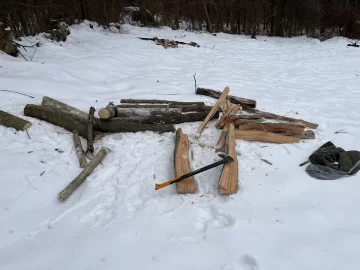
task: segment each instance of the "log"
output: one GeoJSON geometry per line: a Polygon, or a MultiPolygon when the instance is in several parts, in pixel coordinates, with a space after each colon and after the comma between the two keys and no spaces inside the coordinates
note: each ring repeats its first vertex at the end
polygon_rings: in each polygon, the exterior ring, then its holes
{"type": "MultiPolygon", "coordinates": [[[[255,108],[256,106],[256,101],[254,100],[229,95],[228,98],[233,104],[238,104],[242,106],[247,106],[251,108],[255,108]]],[[[221,93],[222,92],[214,90],[202,88],[196,88],[196,94],[201,95],[203,95],[218,99],[220,97],[221,93]]]]}
{"type": "Polygon", "coordinates": [[[265,112],[246,106],[244,106],[243,109],[245,111],[251,113],[257,114],[261,116],[266,119],[271,119],[283,121],[292,122],[297,122],[303,124],[307,127],[314,129],[318,128],[318,124],[305,121],[300,119],[296,119],[279,115],[267,112],[265,112]]]}
{"type": "Polygon", "coordinates": [[[287,132],[291,134],[301,134],[304,132],[305,126],[301,125],[292,124],[280,123],[248,123],[246,124],[242,124],[237,127],[237,130],[258,130],[270,132],[287,132]]]}
{"type": "Polygon", "coordinates": [[[196,136],[200,138],[201,134],[209,121],[211,120],[218,110],[226,98],[230,90],[227,86],[209,113],[198,129],[196,136]]]}
{"type": "Polygon", "coordinates": [[[224,127],[226,123],[234,122],[235,124],[235,126],[240,124],[241,123],[245,120],[260,120],[263,118],[259,115],[234,115],[230,114],[232,115],[222,115],[219,120],[216,124],[215,127],[218,129],[220,129],[224,127]]]}
{"type": "MultiPolygon", "coordinates": [[[[63,127],[71,132],[76,128],[79,132],[80,136],[87,138],[86,127],[87,126],[88,114],[84,112],[59,101],[52,99],[48,97],[44,97],[42,102],[42,106],[33,107],[33,110],[39,111],[36,113],[39,117],[41,109],[39,107],[47,108],[46,112],[49,114],[49,111],[55,111],[58,117],[51,122],[57,126],[56,122],[61,123],[63,127]],[[63,121],[60,117],[66,117],[67,121],[63,121]],[[77,128],[76,124],[81,124],[81,128],[77,128]],[[64,126],[74,126],[69,129],[64,126]],[[72,124],[77,123],[74,125],[72,124]]],[[[145,125],[139,124],[135,122],[130,119],[118,119],[114,118],[107,121],[96,118],[94,120],[94,127],[95,131],[104,132],[116,133],[117,132],[129,132],[148,131],[152,131],[161,133],[166,132],[175,132],[173,125],[151,125],[149,124],[145,125]]],[[[33,116],[34,117],[47,121],[46,119],[33,116]]],[[[30,106],[36,106],[35,104],[30,106]]]]}
{"type": "Polygon", "coordinates": [[[102,148],[89,163],[79,175],[65,188],[58,194],[58,198],[61,202],[62,201],[66,200],[76,189],[76,188],[80,186],[93,171],[104,158],[109,151],[110,150],[106,148],[102,148]]]}
{"type": "Polygon", "coordinates": [[[177,101],[161,100],[139,99],[121,99],[120,101],[121,103],[140,104],[163,104],[182,105],[192,105],[201,106],[205,106],[205,103],[203,102],[189,102],[177,101]]]}
{"type": "MultiPolygon", "coordinates": [[[[178,178],[183,175],[191,172],[190,164],[189,159],[189,147],[188,136],[182,133],[182,131],[179,127],[176,132],[175,148],[174,153],[174,157],[175,177],[178,178]]],[[[176,183],[176,189],[178,193],[184,194],[191,193],[191,194],[195,193],[196,189],[195,181],[193,176],[176,183]]]]}
{"type": "Polygon", "coordinates": [[[117,112],[116,106],[114,104],[110,103],[106,106],[107,107],[100,110],[99,110],[98,114],[99,118],[104,119],[102,120],[107,120],[112,118],[116,116],[117,112]]]}
{"type": "Polygon", "coordinates": [[[236,139],[239,139],[249,141],[256,141],[272,143],[277,143],[281,144],[290,143],[297,143],[301,140],[300,139],[292,136],[287,136],[274,133],[257,130],[237,130],[236,129],[235,134],[236,139]]]}
{"type": "Polygon", "coordinates": [[[122,109],[128,108],[131,108],[136,109],[134,108],[143,109],[167,109],[171,108],[178,109],[183,112],[200,112],[205,111],[209,112],[211,110],[212,106],[201,106],[190,104],[191,105],[163,104],[121,104],[116,107],[122,109]]]}
{"type": "Polygon", "coordinates": [[[6,112],[0,110],[0,125],[2,125],[8,127],[13,128],[20,131],[24,131],[28,129],[32,124],[29,122],[25,120],[13,115],[6,112]]]}
{"type": "Polygon", "coordinates": [[[237,156],[235,148],[236,147],[235,140],[235,131],[234,124],[230,123],[228,126],[227,138],[226,143],[226,148],[227,154],[231,156],[234,160],[234,162],[224,165],[221,175],[218,187],[218,193],[221,195],[226,195],[235,194],[238,189],[238,163],[237,156]]]}
{"type": "Polygon", "coordinates": [[[93,143],[94,142],[93,137],[93,126],[95,109],[94,107],[90,107],[89,111],[87,127],[87,147],[86,154],[88,153],[92,153],[94,152],[94,148],[93,143]]]}
{"type": "MultiPolygon", "coordinates": [[[[24,115],[42,120],[58,126],[63,128],[67,130],[72,133],[76,129],[81,137],[87,138],[87,127],[84,123],[77,121],[69,115],[60,110],[56,110],[52,108],[37,105],[27,104],[24,109],[24,115]]],[[[100,139],[103,137],[103,133],[99,132],[94,132],[94,137],[95,141],[100,139]]]]}
{"type": "Polygon", "coordinates": [[[85,168],[87,164],[87,163],[84,152],[79,135],[78,131],[76,130],[74,130],[73,133],[73,138],[75,149],[79,162],[80,168],[85,168]]]}

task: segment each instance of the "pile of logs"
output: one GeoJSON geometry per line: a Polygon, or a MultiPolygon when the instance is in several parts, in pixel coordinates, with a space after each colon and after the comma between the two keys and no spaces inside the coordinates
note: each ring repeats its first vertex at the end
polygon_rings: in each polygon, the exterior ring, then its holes
{"type": "Polygon", "coordinates": [[[197,43],[193,42],[188,43],[179,41],[172,40],[166,39],[160,39],[156,37],[152,38],[147,38],[139,37],[139,39],[144,40],[148,40],[153,41],[157,44],[155,45],[160,45],[164,47],[165,49],[170,48],[178,48],[178,45],[187,45],[195,47],[200,47],[197,43]]]}

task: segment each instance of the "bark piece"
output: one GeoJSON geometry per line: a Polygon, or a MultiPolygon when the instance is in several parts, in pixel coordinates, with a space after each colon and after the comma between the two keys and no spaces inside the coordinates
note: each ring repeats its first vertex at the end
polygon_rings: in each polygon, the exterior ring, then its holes
{"type": "Polygon", "coordinates": [[[141,99],[121,99],[120,103],[135,104],[163,104],[182,105],[190,105],[205,106],[205,103],[203,102],[186,102],[178,101],[160,100],[141,99]]]}
{"type": "Polygon", "coordinates": [[[277,143],[281,144],[290,143],[297,143],[301,140],[300,139],[292,136],[287,136],[269,132],[267,132],[259,130],[236,130],[235,135],[236,139],[239,139],[249,141],[256,141],[272,143],[277,143]]]}
{"type": "Polygon", "coordinates": [[[105,148],[101,148],[95,156],[84,169],[69,185],[58,194],[58,198],[61,202],[62,201],[66,200],[76,189],[76,188],[80,186],[93,171],[104,158],[109,151],[109,149],[105,148]]]}
{"type": "Polygon", "coordinates": [[[271,132],[287,132],[293,134],[301,134],[304,132],[305,126],[301,125],[290,124],[282,123],[246,123],[248,124],[243,124],[238,126],[237,130],[259,130],[271,132]]]}
{"type": "MultiPolygon", "coordinates": [[[[233,104],[238,104],[242,106],[247,106],[251,108],[255,108],[256,106],[256,101],[254,100],[229,95],[228,98],[233,104]]],[[[211,97],[218,99],[220,97],[221,93],[222,92],[214,90],[202,88],[196,88],[196,94],[201,95],[203,95],[211,97]]]]}
{"type": "Polygon", "coordinates": [[[80,168],[85,168],[87,164],[87,163],[84,152],[79,135],[78,131],[76,130],[74,130],[73,133],[73,138],[75,149],[79,162],[80,168]]]}
{"type": "Polygon", "coordinates": [[[303,124],[307,127],[315,129],[318,127],[318,124],[305,121],[300,119],[296,119],[279,115],[267,112],[265,112],[246,106],[244,106],[243,109],[245,111],[251,113],[257,114],[267,119],[273,119],[283,121],[291,122],[295,122],[303,124]]]}
{"type": "Polygon", "coordinates": [[[90,152],[91,153],[95,152],[94,151],[94,149],[93,142],[94,142],[93,137],[93,126],[95,109],[94,107],[90,107],[89,111],[87,127],[87,147],[86,154],[90,152]]]}
{"type": "MultiPolygon", "coordinates": [[[[189,159],[189,147],[188,136],[182,133],[182,131],[179,127],[176,132],[175,148],[174,153],[175,178],[178,178],[185,174],[191,172],[190,164],[189,159]]],[[[176,183],[176,188],[178,193],[184,194],[189,193],[195,193],[196,189],[195,181],[193,176],[176,183]]]]}
{"type": "Polygon", "coordinates": [[[200,126],[197,132],[197,137],[201,137],[200,136],[207,124],[213,117],[216,113],[226,98],[230,90],[228,87],[226,87],[213,107],[200,126]]]}
{"type": "Polygon", "coordinates": [[[234,162],[224,165],[221,175],[218,187],[218,193],[221,195],[226,195],[235,194],[238,189],[238,164],[237,155],[235,149],[236,146],[235,141],[235,128],[233,123],[230,123],[228,127],[226,144],[226,148],[227,154],[233,158],[234,162]]]}
{"type": "Polygon", "coordinates": [[[30,122],[13,115],[6,112],[0,110],[0,125],[7,126],[5,127],[15,128],[16,130],[23,131],[27,130],[32,125],[30,122]]]}
{"type": "Polygon", "coordinates": [[[99,109],[98,115],[101,119],[106,120],[110,119],[116,116],[117,112],[116,106],[114,104],[110,103],[106,106],[107,107],[100,110],[99,109]]]}
{"type": "MultiPolygon", "coordinates": [[[[24,115],[36,118],[45,121],[63,128],[69,131],[69,132],[73,132],[73,130],[77,130],[80,136],[87,138],[87,128],[86,124],[78,121],[69,115],[60,110],[56,110],[53,108],[46,107],[37,105],[27,104],[24,109],[24,115]]],[[[94,132],[95,141],[100,139],[103,137],[103,133],[99,132],[94,132]]]]}

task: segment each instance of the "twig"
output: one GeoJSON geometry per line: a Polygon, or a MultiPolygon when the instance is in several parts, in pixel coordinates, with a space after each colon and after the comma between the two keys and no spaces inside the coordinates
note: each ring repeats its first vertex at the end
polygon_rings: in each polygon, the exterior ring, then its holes
{"type": "Polygon", "coordinates": [[[272,163],[265,159],[261,159],[261,160],[270,165],[274,165],[272,163]]]}
{"type": "Polygon", "coordinates": [[[7,90],[0,90],[1,91],[14,93],[26,96],[32,98],[33,98],[35,97],[25,94],[15,91],[7,90]]]}
{"type": "Polygon", "coordinates": [[[44,171],[39,175],[41,176],[46,172],[44,171]]]}
{"type": "Polygon", "coordinates": [[[31,138],[29,134],[27,129],[26,131],[27,135],[30,140],[31,138]]]}
{"type": "Polygon", "coordinates": [[[266,133],[268,132],[265,128],[260,122],[259,125],[263,128],[266,133]]]}
{"type": "Polygon", "coordinates": [[[196,72],[193,76],[195,83],[195,92],[197,88],[196,76],[196,72]]]}
{"type": "Polygon", "coordinates": [[[35,48],[34,52],[30,59],[30,61],[32,61],[35,54],[37,50],[37,48],[35,48]]]}
{"type": "Polygon", "coordinates": [[[309,163],[310,163],[309,159],[308,161],[306,161],[300,164],[299,166],[303,166],[309,163]]]}
{"type": "Polygon", "coordinates": [[[28,45],[23,45],[12,40],[12,42],[18,46],[20,46],[24,48],[26,52],[26,50],[25,48],[32,48],[36,46],[36,47],[40,47],[40,42],[38,42],[30,46],[28,45]]]}
{"type": "Polygon", "coordinates": [[[343,133],[347,133],[349,132],[345,132],[343,128],[342,130],[336,131],[335,134],[343,133]]]}
{"type": "Polygon", "coordinates": [[[19,54],[27,61],[30,61],[19,51],[21,50],[18,50],[19,54]]]}

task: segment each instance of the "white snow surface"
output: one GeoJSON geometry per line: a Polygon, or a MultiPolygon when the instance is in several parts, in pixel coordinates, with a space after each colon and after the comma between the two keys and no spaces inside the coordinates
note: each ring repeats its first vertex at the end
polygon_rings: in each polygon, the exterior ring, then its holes
{"type": "MultiPolygon", "coordinates": [[[[41,41],[43,46],[38,48],[31,61],[0,54],[0,89],[18,91],[36,97],[32,98],[0,91],[0,108],[33,122],[28,135],[0,125],[0,163],[1,177],[0,200],[0,270],[117,269],[164,269],[279,270],[360,269],[360,216],[360,175],[329,181],[316,180],[308,176],[300,163],[325,142],[331,141],[347,150],[360,150],[360,64],[360,49],[346,47],[347,39],[336,38],[323,42],[303,37],[293,38],[273,38],[258,36],[256,40],[243,36],[223,34],[213,35],[175,31],[165,28],[151,29],[125,25],[121,34],[95,27],[91,30],[87,22],[73,27],[66,43],[53,43],[39,36],[27,39],[32,42],[41,41]],[[40,104],[42,97],[46,95],[86,111],[93,105],[98,110],[110,101],[118,103],[121,98],[163,99],[187,101],[204,101],[210,105],[215,103],[215,99],[195,95],[193,76],[196,72],[197,86],[220,90],[229,85],[231,94],[257,100],[259,109],[318,123],[315,140],[302,141],[298,144],[284,145],[237,141],[240,192],[231,196],[219,196],[217,189],[221,166],[196,176],[197,192],[192,195],[178,195],[174,185],[155,192],[154,185],[174,177],[173,161],[174,133],[156,134],[150,132],[120,133],[107,136],[95,144],[96,150],[106,146],[112,150],[81,186],[63,203],[58,201],[57,194],[81,172],[70,132],[46,122],[23,116],[23,109],[26,104],[40,104]],[[151,41],[138,40],[140,36],[166,38],[198,43],[201,47],[181,46],[177,49],[165,49],[151,41]],[[264,163],[261,158],[269,160],[273,166],[264,163]],[[348,132],[335,134],[339,129],[348,132]]],[[[195,154],[190,167],[197,169],[219,159],[213,148],[221,133],[211,120],[200,139],[194,137],[200,122],[177,125],[189,136],[191,150],[195,154]]],[[[28,48],[23,56],[31,58],[35,50],[28,48]]]]}

